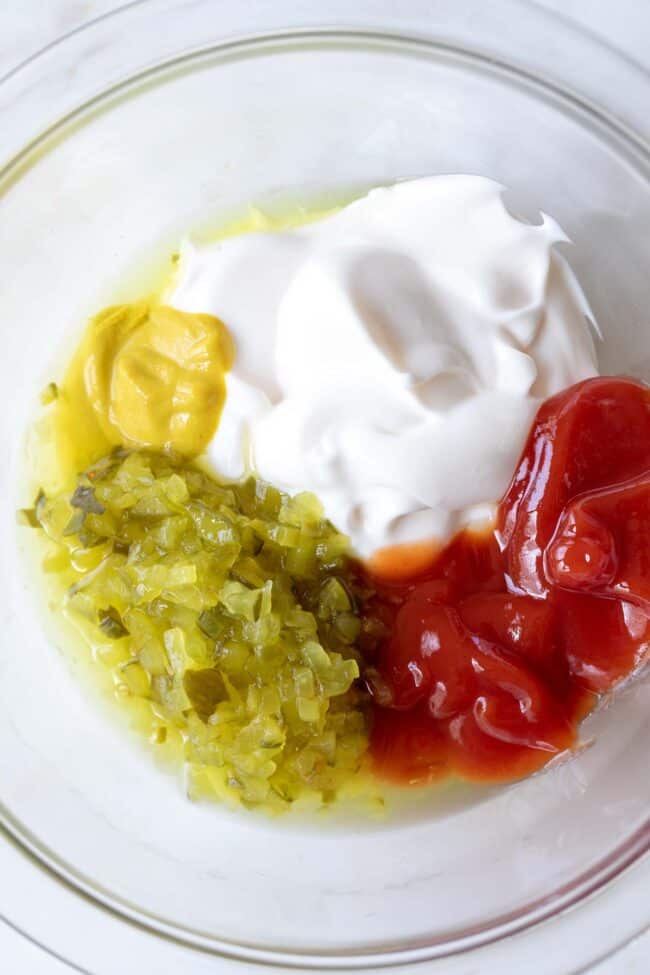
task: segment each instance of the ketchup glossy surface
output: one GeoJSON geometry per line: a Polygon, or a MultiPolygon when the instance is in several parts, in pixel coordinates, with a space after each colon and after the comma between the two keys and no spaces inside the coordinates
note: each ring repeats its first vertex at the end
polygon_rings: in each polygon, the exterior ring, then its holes
{"type": "Polygon", "coordinates": [[[374,703],[371,751],[377,772],[390,780],[413,783],[431,781],[450,774],[477,781],[505,781],[529,774],[577,742],[577,725],[598,698],[645,660],[650,648],[650,389],[630,379],[597,378],[580,383],[547,401],[540,407],[510,487],[498,509],[496,530],[482,535],[462,532],[417,575],[393,583],[374,578],[369,611],[383,620],[388,632],[367,675],[374,703]]]}

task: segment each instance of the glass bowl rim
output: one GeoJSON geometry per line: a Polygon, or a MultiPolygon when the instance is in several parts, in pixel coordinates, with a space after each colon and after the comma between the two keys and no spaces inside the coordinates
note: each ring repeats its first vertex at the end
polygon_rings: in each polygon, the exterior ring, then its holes
{"type": "MultiPolygon", "coordinates": [[[[204,58],[255,56],[288,45],[392,46],[407,53],[456,60],[536,91],[538,96],[564,105],[565,110],[579,114],[589,124],[609,134],[634,161],[650,184],[650,141],[617,114],[539,71],[528,70],[507,59],[459,44],[414,33],[349,26],[341,28],[326,26],[304,26],[252,33],[199,46],[147,66],[101,90],[55,120],[16,151],[0,169],[0,194],[48,151],[50,147],[96,111],[108,109],[115,99],[137,93],[139,85],[160,81],[168,71],[193,69],[204,58]]],[[[293,952],[234,942],[175,924],[115,896],[63,861],[23,827],[0,800],[0,826],[27,854],[32,856],[57,879],[119,917],[149,931],[188,946],[235,959],[305,968],[370,968],[423,961],[471,950],[540,924],[591,896],[650,851],[650,817],[611,854],[565,885],[516,911],[447,937],[443,936],[409,946],[380,946],[376,949],[293,952]]],[[[81,34],[129,13],[132,9],[155,6],[158,0],[136,0],[89,22],[43,48],[0,79],[0,90],[22,73],[35,70],[54,48],[62,49],[81,34]]],[[[628,64],[649,83],[650,75],[628,58],[628,64]]],[[[606,44],[590,39],[591,44],[622,58],[606,44]]]]}

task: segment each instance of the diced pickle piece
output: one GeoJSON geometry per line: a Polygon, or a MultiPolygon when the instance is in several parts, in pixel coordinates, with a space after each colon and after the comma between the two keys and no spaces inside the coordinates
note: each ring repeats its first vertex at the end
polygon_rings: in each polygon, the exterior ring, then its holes
{"type": "Polygon", "coordinates": [[[191,703],[200,718],[205,722],[212,715],[219,701],[223,700],[227,695],[223,678],[217,669],[212,668],[201,670],[187,670],[184,676],[184,684],[186,692],[191,703]]]}
{"type": "Polygon", "coordinates": [[[179,474],[174,473],[162,481],[163,489],[169,501],[173,504],[181,505],[188,500],[189,494],[186,482],[179,474]]]}
{"type": "Polygon", "coordinates": [[[24,508],[18,510],[17,517],[18,524],[33,528],[40,528],[41,526],[39,519],[37,517],[35,508],[24,508]]]}
{"type": "Polygon", "coordinates": [[[94,488],[89,485],[80,484],[75,490],[70,500],[71,506],[88,513],[103,514],[105,510],[104,506],[97,500],[94,488]]]}
{"type": "Polygon", "coordinates": [[[42,405],[47,406],[57,400],[59,395],[59,390],[57,384],[51,381],[42,391],[39,398],[42,405]]]}
{"type": "Polygon", "coordinates": [[[317,675],[326,674],[332,665],[330,657],[321,645],[313,641],[307,641],[302,648],[302,655],[304,660],[317,675]]]}
{"type": "Polygon", "coordinates": [[[113,639],[120,639],[128,635],[128,631],[124,624],[120,615],[114,607],[110,606],[105,610],[98,611],[99,627],[105,635],[113,639]]]}
{"type": "Polygon", "coordinates": [[[334,618],[337,614],[349,611],[351,608],[351,601],[346,587],[340,579],[332,576],[325,581],[320,592],[318,606],[318,615],[324,619],[334,618]]]}
{"type": "Polygon", "coordinates": [[[212,607],[200,613],[197,619],[197,624],[202,631],[209,637],[214,640],[218,640],[228,625],[227,621],[217,607],[212,607]]]}
{"type": "Polygon", "coordinates": [[[145,697],[149,696],[150,690],[150,680],[149,676],[142,665],[137,661],[132,661],[123,666],[121,671],[123,679],[131,694],[141,697],[145,697]]]}
{"type": "Polygon", "coordinates": [[[351,612],[338,613],[333,622],[333,627],[342,642],[346,644],[354,644],[360,635],[361,629],[361,620],[351,612]]]}

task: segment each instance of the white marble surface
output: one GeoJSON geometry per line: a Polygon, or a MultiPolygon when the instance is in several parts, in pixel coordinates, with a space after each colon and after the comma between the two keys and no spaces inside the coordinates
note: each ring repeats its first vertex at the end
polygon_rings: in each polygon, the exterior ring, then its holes
{"type": "MultiPolygon", "coordinates": [[[[61,34],[74,29],[90,18],[100,16],[120,6],[115,0],[0,0],[0,78],[18,63],[61,34]]],[[[645,67],[650,69],[650,0],[522,0],[550,10],[602,38],[645,67]]],[[[73,970],[60,961],[47,954],[7,926],[0,924],[0,969],[12,975],[63,975],[73,970]]],[[[590,975],[643,975],[647,972],[650,953],[650,932],[635,941],[593,971],[590,975]]],[[[314,0],[325,4],[327,0],[314,0]]],[[[612,899],[612,911],[616,907],[612,899]]]]}

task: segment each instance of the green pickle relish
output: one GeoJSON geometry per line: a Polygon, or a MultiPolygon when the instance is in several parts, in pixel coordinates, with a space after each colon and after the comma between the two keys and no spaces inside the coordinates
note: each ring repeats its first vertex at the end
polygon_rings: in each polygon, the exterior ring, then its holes
{"type": "Polygon", "coordinates": [[[112,674],[117,696],[135,704],[139,728],[155,745],[176,741],[186,766],[189,795],[278,812],[290,807],[316,809],[346,798],[380,808],[382,801],[368,765],[368,698],[359,676],[365,621],[359,610],[365,596],[349,555],[347,539],[328,522],[316,497],[306,493],[291,497],[256,477],[234,483],[220,482],[191,461],[163,453],[117,449],[80,474],[74,492],[40,497],[24,517],[56,543],[47,567],[66,581],[65,612],[112,674]]]}

